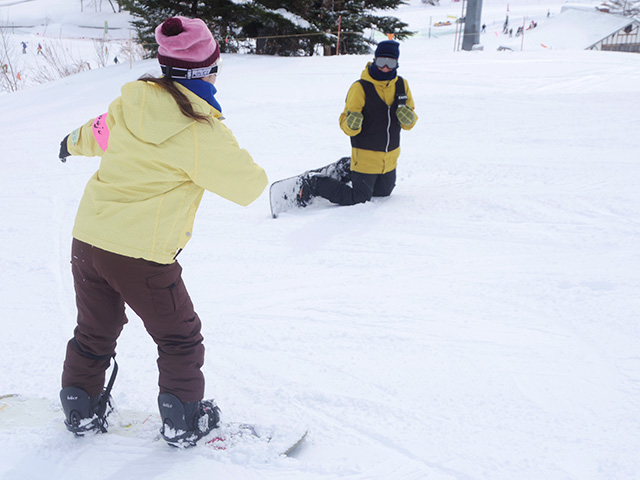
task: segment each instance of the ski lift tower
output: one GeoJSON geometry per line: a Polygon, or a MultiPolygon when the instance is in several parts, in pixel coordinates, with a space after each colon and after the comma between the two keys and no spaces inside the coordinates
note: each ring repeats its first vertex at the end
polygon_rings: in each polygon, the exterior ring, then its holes
{"type": "Polygon", "coordinates": [[[467,0],[466,12],[464,15],[464,31],[462,43],[462,49],[468,51],[472,50],[473,46],[480,43],[481,22],[482,4],[482,0],[467,0]]]}

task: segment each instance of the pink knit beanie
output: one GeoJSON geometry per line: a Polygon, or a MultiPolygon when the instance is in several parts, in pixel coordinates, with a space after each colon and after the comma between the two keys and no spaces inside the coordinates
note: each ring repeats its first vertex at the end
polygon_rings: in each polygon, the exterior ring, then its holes
{"type": "Polygon", "coordinates": [[[220,58],[220,48],[205,23],[200,19],[193,19],[181,16],[176,16],[168,19],[156,28],[155,33],[156,40],[159,46],[158,53],[158,60],[161,66],[169,67],[167,76],[183,78],[197,78],[202,77],[204,72],[203,67],[211,67],[220,58]],[[192,75],[171,75],[172,70],[185,72],[184,71],[197,69],[192,75]]]}

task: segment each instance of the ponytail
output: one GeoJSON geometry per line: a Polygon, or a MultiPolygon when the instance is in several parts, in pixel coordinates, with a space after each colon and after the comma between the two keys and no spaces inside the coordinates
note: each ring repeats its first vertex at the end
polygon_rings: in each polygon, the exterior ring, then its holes
{"type": "Polygon", "coordinates": [[[193,107],[193,105],[184,93],[179,89],[171,78],[163,76],[159,78],[148,75],[144,75],[138,79],[138,80],[156,84],[169,93],[174,99],[183,115],[202,123],[211,123],[210,115],[196,112],[193,107]]]}

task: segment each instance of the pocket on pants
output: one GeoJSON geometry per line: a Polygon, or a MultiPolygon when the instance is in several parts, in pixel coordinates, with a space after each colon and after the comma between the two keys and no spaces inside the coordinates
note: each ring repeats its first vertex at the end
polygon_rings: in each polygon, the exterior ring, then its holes
{"type": "Polygon", "coordinates": [[[155,310],[159,314],[166,315],[176,312],[189,298],[185,285],[181,277],[181,267],[176,263],[166,267],[162,272],[146,278],[146,282],[151,294],[151,297],[155,310]]]}

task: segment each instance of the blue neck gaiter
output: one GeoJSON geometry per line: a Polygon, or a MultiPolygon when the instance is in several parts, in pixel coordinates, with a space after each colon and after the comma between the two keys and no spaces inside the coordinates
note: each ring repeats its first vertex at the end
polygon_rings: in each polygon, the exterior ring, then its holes
{"type": "Polygon", "coordinates": [[[383,72],[372,62],[369,67],[369,73],[373,79],[381,81],[388,81],[394,79],[397,75],[397,68],[392,70],[388,72],[383,72]]]}
{"type": "Polygon", "coordinates": [[[215,98],[215,94],[218,92],[215,86],[201,79],[192,79],[188,80],[182,79],[173,79],[209,103],[213,107],[222,113],[222,108],[215,98]]]}

